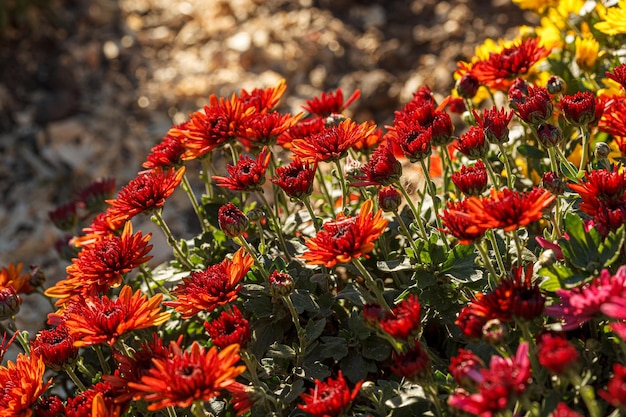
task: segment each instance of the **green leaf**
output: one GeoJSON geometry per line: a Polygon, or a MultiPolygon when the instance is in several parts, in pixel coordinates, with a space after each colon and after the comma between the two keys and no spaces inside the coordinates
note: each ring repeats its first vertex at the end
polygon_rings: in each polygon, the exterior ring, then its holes
{"type": "Polygon", "coordinates": [[[611,231],[604,240],[598,247],[599,254],[598,259],[601,267],[607,267],[613,264],[619,257],[625,238],[625,229],[623,224],[614,232],[611,231]]]}
{"type": "Polygon", "coordinates": [[[519,146],[518,145],[517,149],[520,154],[527,158],[536,159],[541,159],[546,157],[546,153],[541,150],[537,147],[531,145],[523,144],[519,146]]]}
{"type": "Polygon", "coordinates": [[[332,358],[335,360],[339,360],[343,358],[348,355],[348,348],[346,339],[340,337],[330,336],[321,337],[322,344],[319,349],[320,355],[319,359],[323,359],[332,358]]]}
{"type": "Polygon", "coordinates": [[[280,397],[282,397],[283,402],[287,404],[291,403],[297,399],[299,395],[305,391],[304,383],[304,379],[296,379],[291,386],[286,385],[285,389],[280,397]]]}
{"type": "Polygon", "coordinates": [[[362,307],[366,303],[367,299],[364,295],[360,287],[356,286],[351,283],[348,283],[345,288],[338,293],[335,298],[338,299],[346,299],[353,303],[355,306],[362,307]]]}
{"type": "Polygon", "coordinates": [[[351,383],[355,383],[366,378],[369,372],[375,372],[377,368],[373,362],[367,361],[360,355],[355,354],[345,357],[340,363],[340,368],[345,376],[351,383]]]}
{"type": "Polygon", "coordinates": [[[301,314],[307,311],[314,313],[318,313],[320,309],[316,302],[314,297],[309,291],[303,290],[298,290],[290,295],[290,297],[298,314],[301,314]]]}
{"type": "Polygon", "coordinates": [[[283,344],[273,343],[270,347],[267,352],[267,356],[272,358],[283,359],[288,359],[290,360],[296,358],[296,353],[294,349],[289,346],[283,344]]]}
{"type": "Polygon", "coordinates": [[[326,325],[326,319],[321,319],[319,320],[310,320],[307,324],[305,328],[305,336],[308,341],[313,341],[319,337],[323,332],[326,325]]]}
{"type": "Polygon", "coordinates": [[[362,354],[364,358],[374,360],[379,362],[387,359],[391,354],[391,347],[388,342],[375,336],[371,336],[362,342],[362,354]]]}
{"type": "Polygon", "coordinates": [[[578,182],[579,179],[578,174],[578,168],[575,167],[571,162],[567,161],[561,161],[560,164],[560,169],[564,176],[566,177],[573,182],[578,182]]]}
{"type": "Polygon", "coordinates": [[[412,281],[416,281],[418,288],[425,288],[433,285],[437,282],[437,278],[432,272],[424,270],[418,270],[413,274],[412,281]]]}
{"type": "Polygon", "coordinates": [[[404,257],[395,260],[387,261],[385,260],[377,262],[377,269],[383,272],[393,272],[413,269],[412,265],[408,257],[404,257]]]}

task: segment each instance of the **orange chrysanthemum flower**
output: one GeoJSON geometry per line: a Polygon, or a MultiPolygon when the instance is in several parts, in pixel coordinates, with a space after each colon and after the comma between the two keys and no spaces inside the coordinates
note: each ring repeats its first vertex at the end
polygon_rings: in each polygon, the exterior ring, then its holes
{"type": "Polygon", "coordinates": [[[147,255],[153,246],[148,244],[152,234],[142,235],[142,231],[133,235],[132,222],[126,222],[121,236],[109,236],[97,242],[92,246],[83,249],[66,269],[68,276],[65,280],[60,281],[52,287],[45,291],[46,296],[62,299],[56,304],[64,304],[73,294],[86,294],[95,288],[97,292],[105,292],[108,288],[118,286],[122,281],[123,274],[127,273],[153,257],[147,255]]]}
{"type": "Polygon", "coordinates": [[[547,190],[534,187],[530,192],[519,192],[510,190],[506,188],[501,191],[491,190],[491,196],[483,198],[473,197],[468,198],[466,203],[469,215],[475,216],[475,224],[481,224],[485,228],[499,228],[505,231],[511,231],[527,225],[541,218],[543,210],[549,206],[556,197],[547,190]]]}
{"type": "Polygon", "coordinates": [[[265,113],[271,111],[279,102],[287,88],[285,80],[283,79],[274,87],[270,87],[263,89],[256,88],[249,92],[242,88],[239,100],[242,102],[245,108],[249,108],[251,107],[255,109],[257,113],[265,113]]]}
{"type": "Polygon", "coordinates": [[[292,140],[291,145],[293,154],[301,158],[304,162],[311,163],[322,161],[334,161],[339,159],[345,155],[352,146],[373,134],[376,128],[376,125],[366,122],[359,125],[353,121],[348,119],[343,121],[337,125],[327,126],[321,131],[306,138],[292,140]]]}
{"type": "Polygon", "coordinates": [[[243,122],[242,131],[239,140],[247,149],[259,148],[265,145],[273,145],[279,136],[292,127],[302,118],[303,112],[292,117],[290,114],[282,114],[278,112],[270,112],[268,113],[254,113],[243,122]]]}
{"type": "Polygon", "coordinates": [[[164,302],[164,305],[173,307],[181,314],[183,319],[187,319],[202,311],[210,312],[219,306],[235,300],[241,287],[240,283],[248,272],[253,263],[253,258],[241,248],[234,254],[232,261],[227,259],[218,264],[210,266],[205,270],[192,272],[190,276],[183,278],[183,282],[176,287],[171,293],[177,300],[164,302]]]}
{"type": "Polygon", "coordinates": [[[183,166],[176,170],[173,167],[166,171],[162,169],[158,168],[140,174],[120,190],[116,199],[106,201],[112,206],[111,215],[114,218],[119,218],[128,220],[140,213],[147,213],[164,205],[165,201],[175,190],[180,184],[185,173],[185,167],[183,166]]]}
{"type": "MultiPolygon", "coordinates": [[[[515,78],[528,73],[531,67],[540,60],[548,56],[551,51],[541,46],[539,38],[525,38],[520,42],[508,48],[504,48],[500,53],[491,53],[487,59],[481,60],[473,64],[469,70],[481,83],[492,89],[506,92],[515,78]]],[[[467,68],[460,68],[462,73],[467,68]]]]}
{"type": "Polygon", "coordinates": [[[82,230],[84,235],[71,239],[71,244],[78,247],[90,246],[103,239],[114,235],[124,226],[125,220],[121,218],[115,218],[113,215],[112,207],[109,206],[104,212],[98,214],[92,221],[90,225],[82,230]]]}
{"type": "Polygon", "coordinates": [[[187,150],[182,156],[183,161],[202,157],[222,144],[238,137],[242,128],[242,121],[255,111],[254,107],[246,108],[240,99],[234,93],[230,100],[211,95],[209,105],[204,107],[204,111],[197,111],[190,115],[190,119],[182,129],[172,128],[168,134],[184,137],[184,143],[187,150]]]}
{"type": "Polygon", "coordinates": [[[346,217],[341,212],[335,220],[324,223],[324,230],[319,231],[314,237],[306,240],[307,251],[301,256],[310,264],[317,265],[324,265],[329,268],[334,266],[338,263],[348,263],[354,258],[365,256],[375,248],[374,242],[384,231],[388,222],[383,216],[382,209],[372,215],[373,202],[366,199],[357,217],[346,217]]]}
{"type": "Polygon", "coordinates": [[[67,317],[65,323],[71,336],[75,338],[74,345],[78,347],[96,345],[102,343],[114,344],[120,337],[131,331],[160,325],[169,319],[170,313],[161,311],[162,293],[149,298],[139,290],[133,294],[130,286],[124,286],[116,300],[112,300],[106,296],[99,298],[89,298],[75,301],[67,308],[67,317]]]}
{"type": "Polygon", "coordinates": [[[8,266],[4,267],[0,270],[0,288],[12,286],[16,293],[28,294],[36,290],[30,283],[31,274],[27,272],[22,273],[23,263],[15,264],[11,262],[8,266]]]}
{"type": "Polygon", "coordinates": [[[440,216],[443,222],[444,227],[442,231],[453,236],[458,239],[460,244],[465,245],[469,245],[483,236],[489,227],[469,212],[466,199],[456,202],[447,201],[447,207],[440,216]]]}
{"type": "Polygon", "coordinates": [[[174,353],[172,357],[163,359],[157,358],[153,359],[153,366],[148,375],[143,376],[140,383],[129,382],[129,386],[143,394],[143,399],[151,403],[147,408],[153,411],[172,406],[187,408],[196,400],[207,401],[222,394],[223,390],[235,383],[235,378],[245,371],[245,366],[234,366],[240,359],[238,345],[230,345],[219,352],[215,346],[208,349],[201,346],[197,342],[193,342],[189,351],[182,351],[178,345],[172,342],[171,346],[174,353]]]}
{"type": "Polygon", "coordinates": [[[9,361],[6,367],[0,365],[0,415],[4,417],[29,417],[32,413],[32,407],[40,396],[45,392],[52,380],[50,379],[47,383],[43,384],[43,377],[45,369],[45,364],[39,355],[35,355],[27,356],[20,353],[17,357],[16,362],[9,361]]]}

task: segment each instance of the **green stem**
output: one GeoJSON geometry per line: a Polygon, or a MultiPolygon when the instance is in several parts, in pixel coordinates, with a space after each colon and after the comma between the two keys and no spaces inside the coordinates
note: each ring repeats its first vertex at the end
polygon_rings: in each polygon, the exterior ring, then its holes
{"type": "Polygon", "coordinates": [[[104,374],[109,374],[111,373],[110,368],[103,355],[101,346],[100,345],[96,345],[95,344],[94,349],[95,350],[102,370],[104,374]]]}
{"type": "Polygon", "coordinates": [[[185,256],[179,246],[170,229],[161,214],[160,210],[154,211],[152,219],[163,231],[168,241],[168,244],[171,246],[180,262],[187,268],[190,270],[193,269],[193,266],[185,256]]]}
{"type": "Polygon", "coordinates": [[[514,176],[510,162],[507,154],[502,143],[498,142],[497,145],[500,151],[505,167],[507,175],[506,174],[507,183],[507,187],[511,190],[513,190],[513,185],[514,176]]]}
{"type": "Polygon", "coordinates": [[[437,384],[429,382],[423,385],[424,390],[430,400],[435,408],[435,415],[439,417],[444,416],[443,409],[442,405],[437,392],[437,384]]]}
{"type": "Polygon", "coordinates": [[[260,387],[260,382],[258,378],[257,369],[257,363],[255,358],[246,350],[241,350],[241,357],[245,364],[247,368],[250,375],[251,381],[255,387],[260,387]]]}
{"type": "Polygon", "coordinates": [[[204,172],[204,178],[205,188],[206,194],[209,200],[213,199],[212,175],[211,166],[212,152],[209,152],[205,157],[201,158],[202,169],[204,172]]]}
{"type": "Polygon", "coordinates": [[[588,128],[581,125],[580,130],[582,137],[582,154],[580,164],[579,171],[585,171],[587,168],[589,156],[589,151],[590,133],[588,128]]]}
{"type": "Polygon", "coordinates": [[[149,293],[151,297],[155,294],[150,283],[151,282],[164,294],[171,298],[171,295],[168,289],[159,282],[154,279],[150,270],[146,269],[144,265],[140,265],[139,268],[145,278],[145,282],[149,293]]]}
{"type": "Polygon", "coordinates": [[[63,368],[72,381],[79,389],[82,392],[86,391],[86,387],[78,377],[74,371],[73,367],[69,365],[67,365],[63,368]]]}
{"type": "Polygon", "coordinates": [[[500,183],[495,174],[491,165],[491,163],[486,157],[482,157],[481,159],[486,168],[489,177],[493,187],[497,189],[499,187],[500,183]]]}
{"type": "Polygon", "coordinates": [[[406,225],[397,210],[395,210],[394,213],[398,221],[400,228],[402,232],[407,238],[411,247],[413,250],[415,259],[418,259],[419,255],[419,250],[406,225]]]}
{"type": "Polygon", "coordinates": [[[476,242],[475,246],[478,250],[489,273],[491,273],[494,278],[494,279],[497,283],[499,280],[499,276],[496,272],[494,267],[490,259],[486,248],[483,244],[485,242],[476,242]]]}
{"type": "Polygon", "coordinates": [[[574,375],[572,378],[575,388],[580,394],[588,410],[591,417],[601,417],[600,409],[596,400],[594,390],[592,386],[583,385],[582,381],[578,375],[574,375]]]}
{"type": "Polygon", "coordinates": [[[522,258],[523,250],[523,246],[516,230],[513,230],[511,233],[515,242],[516,250],[518,257],[518,266],[522,266],[523,264],[523,256],[522,258]]]}
{"type": "Polygon", "coordinates": [[[176,417],[176,412],[173,406],[169,406],[165,408],[167,413],[168,417],[176,417]]]}
{"type": "Polygon", "coordinates": [[[369,289],[373,292],[375,297],[378,304],[387,311],[390,311],[391,309],[388,304],[384,298],[383,294],[378,287],[376,281],[370,273],[361,262],[359,259],[353,257],[352,262],[362,275],[366,282],[370,288],[369,289]]]}
{"type": "Polygon", "coordinates": [[[334,161],[337,171],[337,178],[340,183],[341,188],[342,192],[342,209],[345,215],[345,209],[348,203],[347,198],[348,200],[348,188],[345,179],[343,175],[343,170],[341,164],[339,160],[334,161]]]}
{"type": "Polygon", "coordinates": [[[233,240],[241,245],[252,257],[257,268],[263,277],[265,281],[269,281],[269,276],[267,272],[262,265],[259,258],[257,254],[249,244],[243,236],[240,236],[233,239],[233,240]]]}
{"type": "Polygon", "coordinates": [[[306,347],[305,333],[300,323],[300,319],[298,314],[292,301],[289,295],[287,295],[282,297],[290,312],[291,317],[296,329],[298,337],[299,343],[298,349],[296,353],[296,358],[295,365],[298,369],[302,364],[303,359],[303,354],[306,347]]]}
{"type": "Polygon", "coordinates": [[[187,195],[192,205],[193,209],[196,214],[201,225],[203,232],[208,232],[208,228],[203,215],[201,209],[187,177],[185,173],[183,176],[181,186],[187,195]]]}
{"type": "Polygon", "coordinates": [[[211,417],[214,415],[205,409],[204,404],[202,400],[195,400],[191,406],[191,410],[194,416],[197,417],[211,417]]]}
{"type": "Polygon", "coordinates": [[[440,236],[447,250],[451,249],[450,248],[448,243],[446,234],[443,232],[443,228],[439,214],[439,201],[437,197],[437,193],[435,185],[430,176],[429,171],[423,159],[420,159],[420,164],[422,168],[426,183],[425,191],[428,191],[433,202],[433,207],[437,228],[440,234],[440,236]]]}
{"type": "Polygon", "coordinates": [[[308,196],[304,196],[300,199],[304,204],[311,218],[316,231],[317,232],[319,232],[321,226],[318,222],[318,220],[312,208],[310,201],[310,197],[308,196]]]}
{"type": "Polygon", "coordinates": [[[428,242],[428,236],[426,232],[425,226],[419,212],[415,207],[408,193],[399,179],[396,183],[399,189],[403,195],[412,212],[417,224],[423,239],[428,242]]]}
{"type": "Polygon", "coordinates": [[[291,261],[291,257],[288,250],[285,239],[282,232],[281,225],[279,221],[278,216],[273,212],[272,208],[269,204],[263,192],[259,191],[258,193],[263,203],[267,208],[267,209],[270,214],[271,222],[274,226],[274,230],[277,235],[287,261],[291,261]]]}
{"type": "Polygon", "coordinates": [[[330,193],[327,187],[327,185],[324,179],[324,176],[320,169],[318,169],[315,174],[318,178],[318,182],[320,183],[322,192],[327,201],[329,207],[331,211],[330,210],[330,215],[335,218],[334,206],[334,202],[330,193]]]}
{"type": "Polygon", "coordinates": [[[504,275],[506,270],[505,267],[502,256],[500,252],[498,247],[496,238],[493,229],[489,229],[486,233],[487,236],[491,243],[494,252],[496,256],[496,260],[499,268],[502,275],[504,275]]]}

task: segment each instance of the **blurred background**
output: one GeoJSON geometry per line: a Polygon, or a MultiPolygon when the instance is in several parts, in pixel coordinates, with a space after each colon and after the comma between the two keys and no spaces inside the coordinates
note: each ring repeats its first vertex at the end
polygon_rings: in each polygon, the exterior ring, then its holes
{"type": "MultiPolygon", "coordinates": [[[[382,0],[378,1],[320,0],[2,0],[0,8],[0,267],[12,262],[41,265],[52,282],[64,278],[66,262],[60,260],[54,246],[61,236],[48,219],[48,212],[73,198],[76,191],[98,177],[115,177],[119,188],[135,177],[151,147],[159,141],[171,125],[184,121],[190,113],[203,107],[211,93],[228,96],[243,89],[272,86],[284,77],[288,88],[281,105],[283,110],[298,113],[305,100],[322,92],[342,88],[346,97],[358,88],[362,97],[349,108],[357,122],[373,118],[380,126],[391,123],[394,111],[406,103],[420,86],[427,85],[440,97],[447,95],[454,84],[453,76],[457,61],[471,59],[475,46],[486,38],[513,37],[518,25],[536,23],[509,0],[382,0]]],[[[48,302],[38,295],[26,296],[17,325],[35,328],[43,323],[48,302]]],[[[160,233],[157,229],[153,239],[156,258],[168,256],[158,252],[160,233]]],[[[185,229],[184,219],[173,219],[175,228],[185,229]]]]}

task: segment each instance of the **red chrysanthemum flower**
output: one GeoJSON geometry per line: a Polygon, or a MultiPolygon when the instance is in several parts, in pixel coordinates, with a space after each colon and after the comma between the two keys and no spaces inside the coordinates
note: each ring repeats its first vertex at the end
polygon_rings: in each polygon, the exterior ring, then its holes
{"type": "Polygon", "coordinates": [[[119,417],[122,413],[125,405],[116,403],[115,400],[117,394],[112,386],[105,382],[99,382],[74,397],[68,399],[65,409],[66,413],[66,417],[83,417],[87,416],[96,417],[119,417]]]}
{"type": "Polygon", "coordinates": [[[532,66],[542,59],[548,56],[550,51],[542,46],[541,47],[539,38],[525,38],[518,43],[497,53],[490,53],[487,59],[476,62],[471,66],[470,73],[476,77],[481,85],[483,84],[492,89],[507,92],[513,80],[519,76],[528,73],[532,66]]]}
{"type": "Polygon", "coordinates": [[[354,258],[365,256],[375,248],[374,242],[384,231],[388,222],[383,216],[382,209],[372,215],[373,201],[365,200],[358,215],[354,217],[347,217],[340,213],[335,220],[326,222],[323,226],[324,230],[319,231],[315,237],[306,240],[306,245],[308,249],[302,256],[308,264],[323,265],[330,268],[339,263],[348,263],[354,258]]]}
{"type": "Polygon", "coordinates": [[[480,86],[480,82],[476,76],[469,72],[464,72],[461,76],[457,81],[455,85],[455,89],[460,97],[469,99],[473,98],[476,94],[480,86]]]}
{"type": "Polygon", "coordinates": [[[0,287],[0,321],[5,320],[14,316],[19,312],[22,301],[18,294],[12,286],[8,286],[6,287],[0,287]]]}
{"type": "MultiPolygon", "coordinates": [[[[370,135],[361,137],[353,144],[352,149],[357,151],[361,151],[367,153],[372,149],[377,147],[384,141],[383,132],[381,128],[377,128],[379,129],[374,130],[370,135]]],[[[372,120],[370,123],[374,123],[372,120]]]]}
{"type": "Polygon", "coordinates": [[[35,354],[28,356],[21,353],[17,357],[15,362],[9,361],[6,367],[0,365],[0,415],[10,417],[19,417],[30,416],[32,412],[31,408],[45,391],[51,383],[52,379],[44,384],[43,379],[45,369],[45,365],[41,357],[35,354]]]}
{"type": "Polygon", "coordinates": [[[386,139],[395,143],[402,151],[405,156],[412,162],[416,162],[424,159],[431,155],[432,151],[432,146],[431,142],[432,136],[432,131],[430,127],[426,127],[416,119],[401,120],[395,119],[394,126],[388,127],[388,132],[385,136],[386,139]]]}
{"type": "Polygon", "coordinates": [[[212,95],[209,99],[209,105],[205,106],[203,110],[192,113],[188,122],[181,129],[175,128],[171,129],[169,134],[184,137],[184,144],[187,149],[181,159],[186,160],[201,158],[224,143],[235,139],[240,136],[243,121],[251,114],[255,112],[255,108],[251,106],[247,108],[234,93],[230,100],[212,95]]]}
{"type": "Polygon", "coordinates": [[[396,190],[393,186],[389,186],[385,187],[381,187],[378,191],[378,199],[379,207],[385,212],[396,212],[402,203],[403,198],[400,192],[396,190]]]}
{"type": "Polygon", "coordinates": [[[11,286],[17,293],[26,294],[30,294],[36,290],[33,279],[33,274],[28,272],[22,272],[23,268],[23,263],[9,263],[7,266],[0,269],[0,288],[11,286]]]}
{"type": "Polygon", "coordinates": [[[162,207],[167,199],[175,190],[180,184],[185,173],[185,167],[183,166],[176,170],[173,167],[166,171],[159,168],[146,172],[140,174],[120,190],[116,199],[107,201],[111,206],[111,216],[122,219],[128,220],[140,213],[148,213],[153,210],[162,207]]]}
{"type": "Polygon", "coordinates": [[[353,390],[351,392],[340,370],[336,379],[330,378],[323,382],[317,379],[315,381],[315,387],[310,389],[308,393],[304,393],[299,396],[305,404],[299,404],[298,408],[316,417],[338,417],[345,414],[358,394],[363,381],[358,381],[353,390]]]}
{"type": "Polygon", "coordinates": [[[535,126],[545,122],[553,115],[553,105],[547,89],[543,87],[529,85],[527,88],[527,95],[515,98],[515,96],[511,97],[511,105],[515,110],[515,114],[522,120],[527,123],[535,126]]]}
{"type": "Polygon", "coordinates": [[[290,197],[299,199],[308,196],[312,193],[315,175],[317,168],[317,163],[311,164],[303,162],[300,158],[296,157],[292,162],[285,166],[277,167],[275,171],[277,176],[270,179],[273,183],[277,185],[290,197]]]}
{"type": "MultiPolygon", "coordinates": [[[[326,126],[323,118],[318,116],[310,117],[311,118],[302,119],[292,127],[283,132],[277,139],[277,144],[287,149],[292,149],[292,142],[297,139],[307,138],[321,132],[326,126]]],[[[355,144],[360,142],[356,141],[355,144]]]]}
{"type": "Polygon", "coordinates": [[[109,236],[82,250],[79,254],[66,269],[68,276],[65,280],[60,281],[44,292],[47,296],[60,299],[56,305],[64,304],[72,295],[102,292],[119,285],[122,281],[124,275],[153,257],[147,255],[153,246],[148,244],[152,234],[143,236],[141,232],[133,234],[131,222],[126,222],[121,236],[109,236]]]}
{"type": "Polygon", "coordinates": [[[479,159],[485,156],[489,149],[489,144],[485,139],[485,134],[483,128],[476,126],[470,126],[469,130],[459,136],[456,145],[456,149],[463,154],[475,160],[479,159]]]}
{"type": "Polygon", "coordinates": [[[240,283],[248,272],[253,263],[253,258],[241,248],[234,254],[232,261],[227,259],[218,264],[210,266],[204,271],[192,272],[190,276],[183,278],[183,282],[176,287],[171,293],[177,300],[164,302],[164,305],[173,307],[182,315],[183,319],[187,319],[202,311],[211,312],[217,307],[231,302],[235,300],[241,287],[240,283]]]}
{"type": "Polygon", "coordinates": [[[564,335],[556,334],[547,332],[540,335],[537,341],[538,350],[537,354],[540,364],[555,374],[562,375],[574,366],[575,362],[579,359],[579,354],[576,348],[568,341],[564,335]]]}
{"type": "Polygon", "coordinates": [[[143,376],[140,383],[129,382],[129,386],[143,394],[143,399],[149,402],[148,409],[152,411],[159,410],[166,407],[175,406],[184,408],[188,407],[196,400],[208,401],[220,395],[226,389],[235,382],[235,378],[245,371],[245,366],[234,366],[240,359],[238,345],[231,345],[218,352],[217,347],[205,348],[194,341],[189,351],[182,351],[179,345],[172,343],[171,348],[174,355],[165,359],[153,358],[153,365],[148,374],[143,376]]]}
{"type": "Polygon", "coordinates": [[[70,243],[77,247],[85,247],[90,246],[103,239],[115,235],[125,225],[126,221],[121,218],[113,216],[112,208],[109,206],[104,212],[100,213],[92,220],[91,224],[82,230],[84,235],[71,239],[70,243]]]}
{"type": "Polygon", "coordinates": [[[55,395],[40,397],[39,401],[34,405],[33,410],[33,417],[53,417],[66,416],[66,411],[65,406],[63,402],[60,397],[55,395]]]}
{"type": "Polygon", "coordinates": [[[558,318],[564,322],[562,326],[564,330],[571,330],[576,328],[601,313],[609,317],[621,320],[626,319],[626,267],[621,266],[613,277],[607,269],[602,271],[600,275],[591,281],[571,290],[559,289],[555,292],[561,301],[545,308],[545,314],[558,318]]]}
{"type": "Polygon", "coordinates": [[[581,211],[588,214],[593,217],[597,216],[601,202],[609,203],[613,206],[618,206],[622,204],[626,201],[626,172],[602,170],[594,170],[585,173],[585,180],[577,184],[568,184],[573,191],[577,192],[582,200],[580,207],[581,211]]]}
{"type": "Polygon", "coordinates": [[[53,210],[48,212],[48,217],[52,222],[59,230],[66,231],[73,231],[73,230],[77,223],[78,218],[77,213],[77,205],[76,201],[71,201],[67,203],[57,207],[53,210]]]}
{"type": "Polygon", "coordinates": [[[601,118],[603,111],[603,107],[599,102],[593,91],[588,91],[580,92],[580,91],[573,95],[566,95],[562,97],[559,103],[559,107],[563,113],[568,122],[575,126],[579,126],[596,125],[601,118]]]}
{"type": "Polygon", "coordinates": [[[335,92],[322,92],[320,96],[307,100],[305,105],[302,106],[303,109],[314,115],[322,117],[326,117],[332,114],[341,114],[349,105],[360,97],[360,90],[355,90],[351,96],[344,102],[342,88],[338,88],[335,92]]]}
{"type": "Polygon", "coordinates": [[[379,321],[379,327],[385,332],[394,338],[400,340],[407,340],[417,334],[421,325],[420,318],[420,304],[417,295],[411,294],[398,304],[394,306],[390,312],[385,312],[379,321]]]}
{"type": "Polygon", "coordinates": [[[626,155],[626,98],[622,97],[614,97],[606,103],[602,116],[598,124],[598,128],[600,131],[608,133],[614,137],[614,139],[618,146],[622,155],[626,155]]]}
{"type": "Polygon", "coordinates": [[[482,113],[482,118],[474,109],[472,112],[479,127],[483,129],[486,139],[492,143],[506,143],[509,139],[509,132],[508,125],[514,115],[512,111],[507,111],[503,108],[498,110],[495,105],[490,109],[485,109],[482,113]]]}
{"type": "Polygon", "coordinates": [[[334,124],[326,127],[321,131],[306,138],[296,139],[291,142],[291,149],[294,155],[301,158],[305,162],[312,163],[322,161],[331,162],[342,158],[355,143],[363,138],[372,134],[376,126],[367,122],[360,125],[348,119],[340,122],[338,125],[334,124]]]}
{"type": "Polygon", "coordinates": [[[227,390],[231,397],[230,403],[236,412],[236,416],[240,416],[246,413],[252,408],[253,404],[251,394],[254,393],[254,388],[243,384],[238,382],[234,382],[226,387],[226,392],[227,390]]]}
{"type": "Polygon", "coordinates": [[[186,149],[184,145],[182,134],[175,134],[181,130],[179,129],[184,129],[185,124],[180,124],[173,129],[172,128],[164,138],[158,144],[151,148],[150,152],[147,157],[146,161],[142,163],[142,167],[149,169],[153,169],[157,168],[166,169],[172,167],[176,167],[182,165],[182,156],[186,149]]]}
{"type": "Polygon", "coordinates": [[[394,364],[391,366],[391,370],[396,374],[413,382],[418,382],[430,377],[431,373],[431,361],[429,355],[422,347],[419,341],[416,340],[412,348],[405,352],[401,353],[394,351],[392,355],[394,364]]]}
{"type": "Polygon", "coordinates": [[[466,196],[480,196],[487,188],[488,177],[486,168],[483,162],[479,160],[471,167],[462,166],[461,170],[453,173],[451,179],[455,186],[466,196]]]}
{"type": "Polygon", "coordinates": [[[481,300],[484,298],[484,294],[480,293],[476,293],[473,300],[469,302],[467,306],[461,309],[455,323],[468,340],[480,340],[483,336],[483,328],[490,319],[490,312],[486,307],[481,304],[481,300]]]}
{"type": "Polygon", "coordinates": [[[500,191],[492,189],[489,197],[480,198],[478,197],[469,197],[466,204],[469,215],[476,216],[477,222],[481,222],[486,228],[500,228],[506,231],[510,231],[518,229],[538,220],[542,217],[544,209],[550,206],[556,197],[546,190],[534,187],[533,189],[527,192],[523,192],[513,191],[506,188],[500,191]]]}
{"type": "Polygon", "coordinates": [[[80,190],[78,193],[76,200],[79,206],[85,208],[91,213],[95,213],[101,211],[107,200],[112,198],[115,191],[116,183],[115,178],[102,178],[94,181],[80,190]]]}
{"type": "Polygon", "coordinates": [[[461,386],[469,388],[474,388],[476,381],[481,380],[480,371],[484,367],[484,364],[480,358],[471,351],[464,349],[459,349],[458,355],[451,358],[450,364],[448,369],[457,383],[461,386]]]}
{"type": "Polygon", "coordinates": [[[402,164],[397,160],[389,146],[381,145],[374,150],[370,157],[369,161],[360,168],[360,175],[355,176],[357,182],[350,184],[354,186],[362,186],[377,185],[386,186],[394,183],[398,181],[402,174],[402,164]]]}
{"type": "Polygon", "coordinates": [[[607,71],[605,74],[607,77],[615,81],[620,84],[622,88],[626,89],[626,64],[623,63],[614,67],[611,71],[607,71]]]}
{"type": "Polygon", "coordinates": [[[232,306],[232,312],[223,311],[218,318],[204,324],[205,329],[211,338],[213,344],[223,349],[232,344],[237,344],[244,349],[249,342],[251,334],[250,325],[241,312],[236,306],[232,306]]]}
{"type": "Polygon", "coordinates": [[[245,233],[249,225],[249,219],[244,213],[231,202],[230,202],[220,207],[218,211],[218,222],[221,230],[227,235],[233,237],[237,237],[245,233]]]}
{"type": "Polygon", "coordinates": [[[242,126],[242,133],[238,138],[239,142],[243,144],[246,149],[257,149],[266,146],[270,146],[274,144],[279,136],[287,130],[295,125],[299,121],[303,114],[302,113],[292,117],[290,114],[282,114],[278,112],[270,112],[268,113],[254,113],[243,121],[242,126]]]}
{"type": "Polygon", "coordinates": [[[43,330],[39,331],[35,339],[31,343],[31,352],[39,355],[43,358],[45,365],[56,371],[60,371],[64,366],[72,363],[76,358],[78,354],[78,347],[74,346],[74,338],[70,335],[69,330],[66,325],[63,323],[48,330],[43,330]]]}
{"type": "Polygon", "coordinates": [[[265,113],[271,111],[279,102],[287,88],[285,80],[283,79],[274,87],[270,87],[263,89],[256,88],[249,92],[244,89],[241,90],[239,101],[243,104],[245,108],[253,107],[256,113],[265,113]]]}
{"type": "Polygon", "coordinates": [[[133,294],[130,286],[124,286],[115,301],[106,296],[73,301],[67,312],[65,323],[71,336],[75,338],[74,346],[89,346],[104,343],[112,345],[119,339],[130,331],[137,330],[160,325],[169,319],[170,313],[161,311],[161,302],[164,294],[157,294],[150,299],[139,290],[133,294]]]}
{"type": "Polygon", "coordinates": [[[563,139],[563,133],[559,127],[548,123],[544,123],[536,127],[536,132],[538,140],[541,145],[547,149],[556,147],[560,145],[563,139]]]}
{"type": "Polygon", "coordinates": [[[271,154],[268,148],[265,146],[255,159],[245,155],[240,155],[238,162],[235,166],[229,164],[227,167],[229,177],[213,176],[213,180],[217,181],[217,186],[227,188],[236,191],[251,191],[260,190],[266,179],[265,176],[271,158],[271,154]]]}
{"type": "Polygon", "coordinates": [[[443,222],[444,232],[453,236],[458,239],[460,244],[468,245],[484,236],[489,227],[487,227],[474,216],[470,212],[467,205],[467,199],[456,202],[447,201],[447,207],[440,216],[443,222]]]}
{"type": "Polygon", "coordinates": [[[607,389],[598,391],[599,396],[613,406],[622,409],[626,408],[626,366],[616,363],[613,366],[613,375],[607,384],[607,389]]]}

